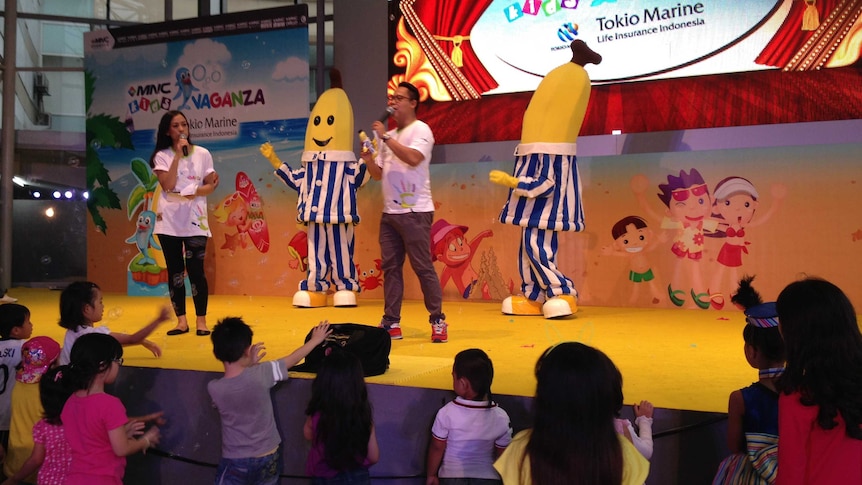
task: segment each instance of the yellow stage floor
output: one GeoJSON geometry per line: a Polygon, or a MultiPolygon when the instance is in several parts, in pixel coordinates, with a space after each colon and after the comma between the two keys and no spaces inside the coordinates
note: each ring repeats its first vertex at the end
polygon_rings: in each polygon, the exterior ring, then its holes
{"type": "MultiPolygon", "coordinates": [[[[371,383],[405,386],[451,389],[451,361],[458,351],[474,347],[484,349],[495,363],[495,377],[492,389],[494,393],[531,396],[534,391],[533,367],[539,355],[553,343],[576,340],[596,347],[608,354],[623,373],[626,403],[647,399],[662,408],[726,413],[728,394],[755,381],[758,373],[746,364],[742,350],[743,315],[737,311],[642,309],[599,307],[581,307],[576,315],[555,321],[537,317],[516,317],[500,314],[500,303],[444,302],[449,328],[449,343],[432,345],[426,310],[421,302],[407,301],[402,309],[403,340],[393,342],[389,370],[383,375],[367,379],[371,383]]],[[[376,325],[382,313],[382,300],[361,300],[356,308],[297,309],[291,306],[291,297],[212,296],[209,305],[209,327],[225,316],[241,316],[254,328],[255,340],[265,342],[268,358],[279,358],[301,345],[308,330],[320,319],[376,325]]],[[[222,371],[221,364],[213,358],[209,337],[198,337],[193,332],[179,336],[166,337],[165,332],[174,326],[173,322],[165,324],[150,337],[164,349],[161,358],[156,358],[142,347],[128,347],[125,354],[125,365],[191,370],[222,371]]],[[[131,297],[119,294],[104,294],[104,325],[117,332],[132,333],[156,316],[159,305],[169,304],[167,298],[131,297]]],[[[63,330],[58,324],[59,290],[15,288],[9,293],[31,310],[35,335],[48,335],[62,344],[63,330]]],[[[313,377],[298,372],[295,377],[313,377]]]]}

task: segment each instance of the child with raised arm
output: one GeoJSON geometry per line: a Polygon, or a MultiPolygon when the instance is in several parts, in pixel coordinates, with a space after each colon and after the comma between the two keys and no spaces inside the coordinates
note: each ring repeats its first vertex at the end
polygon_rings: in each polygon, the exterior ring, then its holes
{"type": "Polygon", "coordinates": [[[253,483],[259,485],[277,484],[282,468],[280,448],[281,440],[276,425],[270,393],[271,388],[277,383],[288,379],[288,369],[301,361],[312,349],[321,344],[331,332],[328,321],[323,321],[313,328],[309,341],[282,359],[260,363],[265,354],[263,343],[252,343],[253,331],[240,317],[225,317],[213,328],[211,338],[215,357],[224,364],[224,377],[209,382],[207,387],[210,396],[219,413],[222,427],[222,454],[217,471],[217,483],[253,483]]]}
{"type": "Polygon", "coordinates": [[[104,309],[101,290],[97,284],[87,281],[78,281],[70,284],[62,292],[60,296],[60,326],[67,329],[59,362],[61,366],[69,363],[71,350],[76,340],[82,335],[92,333],[108,334],[115,338],[121,345],[126,346],[139,344],[151,351],[155,357],[161,357],[161,347],[146,339],[160,324],[170,319],[170,308],[162,307],[157,317],[148,324],[133,334],[113,332],[107,327],[103,326],[97,327],[93,325],[102,320],[104,309]]]}
{"type": "Polygon", "coordinates": [[[743,332],[745,358],[751,367],[759,370],[759,380],[745,388],[731,392],[729,396],[727,442],[731,454],[721,462],[713,481],[715,485],[730,485],[742,483],[765,484],[775,482],[777,470],[778,414],[778,398],[777,381],[784,369],[785,351],[774,302],[763,303],[759,293],[750,285],[754,277],[746,276],[739,283],[738,289],[730,301],[745,311],[746,323],[743,332]]]}
{"type": "Polygon", "coordinates": [[[647,460],[651,459],[653,452],[653,445],[652,428],[654,408],[653,404],[645,399],[632,406],[635,419],[634,425],[627,419],[615,418],[615,428],[618,433],[626,437],[647,460]]]}
{"type": "Polygon", "coordinates": [[[493,376],[493,364],[485,352],[479,349],[468,349],[460,352],[455,356],[452,372],[455,400],[447,404],[438,411],[432,427],[427,459],[426,485],[434,485],[452,483],[467,484],[498,484],[503,483],[493,465],[494,461],[512,441],[512,430],[508,414],[492,400],[491,387],[493,376]]]}
{"type": "Polygon", "coordinates": [[[63,379],[74,390],[66,402],[61,413],[61,418],[72,455],[72,461],[64,485],[122,485],[127,456],[139,452],[145,452],[150,447],[158,444],[160,437],[158,426],[152,426],[143,433],[138,429],[129,429],[134,422],[127,417],[125,407],[119,399],[106,393],[105,386],[114,383],[123,361],[123,348],[113,336],[99,333],[91,333],[79,337],[72,348],[70,364],[65,367],[63,379]],[[131,435],[142,434],[138,439],[131,435]]]}
{"type": "Polygon", "coordinates": [[[548,348],[539,359],[535,368],[537,384],[533,407],[533,428],[519,432],[494,465],[503,478],[504,485],[589,485],[604,484],[643,485],[648,475],[649,463],[626,438],[615,431],[614,418],[622,400],[622,375],[608,356],[595,348],[576,342],[564,342],[548,348]]]}
{"type": "Polygon", "coordinates": [[[776,304],[780,328],[785,344],[787,358],[784,372],[778,381],[779,403],[778,485],[862,484],[862,337],[853,305],[841,289],[826,280],[809,278],[789,284],[779,295],[776,304]]]}
{"type": "Polygon", "coordinates": [[[41,485],[63,485],[72,459],[69,445],[66,439],[61,419],[61,413],[65,404],[71,393],[71,389],[63,379],[63,373],[66,367],[53,367],[46,372],[39,381],[39,396],[44,417],[33,426],[32,433],[34,446],[30,455],[19,469],[5,481],[1,485],[17,485],[38,470],[36,484],[41,485]]]}
{"type": "Polygon", "coordinates": [[[325,357],[312,385],[311,398],[306,409],[307,417],[303,429],[304,437],[312,443],[307,462],[306,471],[312,478],[312,485],[333,485],[349,483],[353,485],[370,484],[368,468],[379,460],[379,450],[373,421],[372,408],[368,398],[361,361],[356,355],[336,347],[325,357]]]}

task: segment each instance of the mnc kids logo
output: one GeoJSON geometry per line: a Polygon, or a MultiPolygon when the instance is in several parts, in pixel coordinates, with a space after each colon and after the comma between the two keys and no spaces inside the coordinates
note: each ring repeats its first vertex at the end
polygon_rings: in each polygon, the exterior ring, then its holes
{"type": "Polygon", "coordinates": [[[133,114],[142,111],[146,111],[154,113],[164,110],[170,110],[174,101],[180,100],[180,105],[175,108],[179,110],[188,109],[204,110],[265,104],[265,98],[263,90],[259,88],[228,90],[223,91],[215,90],[209,93],[203,92],[197,85],[191,71],[185,67],[180,67],[175,71],[175,82],[165,82],[132,86],[128,90],[129,96],[133,98],[129,103],[129,112],[133,114]]]}

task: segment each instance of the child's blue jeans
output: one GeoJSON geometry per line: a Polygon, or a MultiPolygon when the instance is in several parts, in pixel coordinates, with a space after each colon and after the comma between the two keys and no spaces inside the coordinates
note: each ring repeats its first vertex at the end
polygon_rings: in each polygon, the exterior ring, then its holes
{"type": "Polygon", "coordinates": [[[222,458],[219,462],[215,483],[217,485],[278,485],[282,467],[281,452],[277,451],[271,454],[261,457],[232,459],[222,458]]]}

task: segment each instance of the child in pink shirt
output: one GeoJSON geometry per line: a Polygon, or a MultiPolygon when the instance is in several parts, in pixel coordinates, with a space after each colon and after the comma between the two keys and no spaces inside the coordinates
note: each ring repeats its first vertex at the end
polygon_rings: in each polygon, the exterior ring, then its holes
{"type": "Polygon", "coordinates": [[[71,451],[65,437],[64,429],[60,416],[64,405],[70,394],[70,390],[63,380],[63,369],[55,367],[48,370],[42,377],[39,383],[40,399],[44,412],[44,417],[33,426],[33,438],[34,444],[32,453],[20,469],[5,481],[1,485],[16,485],[20,483],[38,469],[37,480],[38,485],[63,485],[71,460],[71,451]]]}

